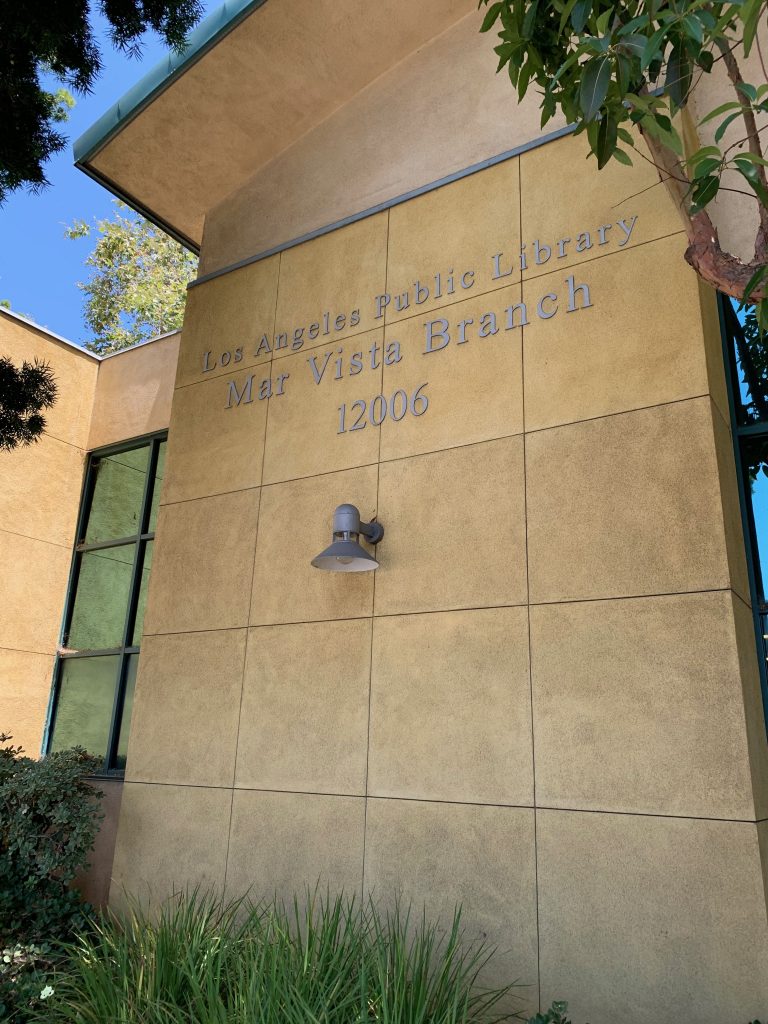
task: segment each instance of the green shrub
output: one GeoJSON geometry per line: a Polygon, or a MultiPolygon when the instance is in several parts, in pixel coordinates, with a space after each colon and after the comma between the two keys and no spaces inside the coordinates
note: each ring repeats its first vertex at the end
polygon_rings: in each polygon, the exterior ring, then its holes
{"type": "Polygon", "coordinates": [[[194,895],[173,897],[153,916],[135,908],[121,921],[111,917],[72,947],[66,970],[54,980],[55,993],[37,1019],[51,1023],[104,1024],[105,1020],[127,1024],[231,1024],[353,1024],[378,1021],[382,1024],[458,1024],[510,1020],[514,1015],[499,1009],[505,999],[508,1003],[512,986],[490,990],[481,988],[478,976],[493,954],[489,946],[463,944],[459,912],[446,932],[405,910],[381,911],[370,901],[364,908],[353,900],[308,898],[304,911],[295,903],[290,911],[278,902],[253,907],[241,902],[225,904],[209,896],[194,895]]]}
{"type": "MultiPolygon", "coordinates": [[[[537,1014],[533,1017],[529,1018],[528,1024],[571,1024],[571,1021],[566,1017],[568,1005],[566,1001],[554,1001],[549,1010],[544,1013],[537,1014]]],[[[750,1024],[762,1024],[757,1019],[750,1024]]]]}
{"type": "Polygon", "coordinates": [[[528,1020],[528,1024],[571,1024],[570,1020],[566,1017],[568,1005],[566,1001],[554,1001],[551,1006],[546,1012],[537,1014],[528,1020]]]}
{"type": "Polygon", "coordinates": [[[23,1021],[45,988],[58,955],[57,944],[86,927],[89,909],[70,885],[77,872],[85,865],[99,827],[98,805],[101,795],[83,777],[96,768],[96,761],[79,749],[55,753],[40,761],[22,756],[22,748],[9,746],[10,737],[0,733],[0,951],[0,1019],[23,1021]]]}

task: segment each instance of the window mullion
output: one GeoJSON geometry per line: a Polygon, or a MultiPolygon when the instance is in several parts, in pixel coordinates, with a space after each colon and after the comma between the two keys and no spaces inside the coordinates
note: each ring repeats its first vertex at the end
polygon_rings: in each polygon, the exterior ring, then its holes
{"type": "MultiPolygon", "coordinates": [[[[90,453],[85,472],[59,646],[57,653],[43,751],[47,751],[56,746],[56,727],[65,679],[69,680],[67,665],[81,659],[113,659],[114,673],[102,676],[105,686],[115,685],[110,714],[107,690],[101,689],[106,705],[102,709],[108,713],[99,719],[107,729],[105,756],[98,774],[115,775],[120,746],[128,687],[140,646],[134,636],[148,547],[156,535],[151,526],[152,503],[162,444],[165,440],[165,433],[145,437],[90,453]],[[132,544],[134,548],[133,559],[124,562],[127,571],[127,596],[122,633],[114,637],[120,645],[108,649],[80,650],[64,653],[69,641],[84,570],[84,559],[89,552],[101,552],[110,548],[125,548],[132,544]],[[140,499],[135,531],[132,535],[106,540],[85,540],[97,498],[98,468],[112,455],[147,448],[146,475],[142,485],[137,481],[140,499]]],[[[122,521],[123,528],[131,528],[124,515],[122,521]]],[[[116,526],[121,520],[119,514],[111,525],[116,526]]],[[[66,686],[74,686],[77,675],[66,686]]],[[[72,724],[68,721],[68,740],[72,724]]],[[[105,634],[103,639],[115,642],[105,634]]]]}
{"type": "Polygon", "coordinates": [[[158,455],[158,440],[154,439],[151,443],[137,532],[133,562],[131,573],[128,605],[124,624],[123,641],[120,656],[119,670],[109,734],[107,757],[105,767],[108,771],[114,767],[118,748],[125,696],[129,658],[126,649],[132,645],[134,627],[140,591],[140,575],[144,560],[144,555],[147,542],[141,539],[147,531],[150,506],[158,455]]]}

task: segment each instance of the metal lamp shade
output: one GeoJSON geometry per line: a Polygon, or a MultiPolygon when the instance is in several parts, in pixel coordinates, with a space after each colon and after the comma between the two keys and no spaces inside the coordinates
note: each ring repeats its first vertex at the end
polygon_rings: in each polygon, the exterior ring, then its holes
{"type": "Polygon", "coordinates": [[[362,546],[350,539],[336,540],[327,548],[312,560],[312,566],[326,571],[337,572],[359,572],[375,570],[379,564],[362,546]]]}

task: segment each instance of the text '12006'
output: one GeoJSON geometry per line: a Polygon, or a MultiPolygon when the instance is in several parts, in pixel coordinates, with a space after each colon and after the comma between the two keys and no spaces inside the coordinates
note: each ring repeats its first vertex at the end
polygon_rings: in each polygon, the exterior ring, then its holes
{"type": "Polygon", "coordinates": [[[426,381],[420,385],[409,395],[402,389],[396,390],[389,399],[381,393],[369,400],[356,400],[348,407],[346,403],[339,407],[339,425],[338,434],[364,429],[369,423],[376,428],[388,417],[398,423],[408,414],[418,417],[424,414],[429,406],[429,399],[423,392],[428,385],[426,381]],[[348,410],[351,421],[348,426],[347,418],[348,410]]]}

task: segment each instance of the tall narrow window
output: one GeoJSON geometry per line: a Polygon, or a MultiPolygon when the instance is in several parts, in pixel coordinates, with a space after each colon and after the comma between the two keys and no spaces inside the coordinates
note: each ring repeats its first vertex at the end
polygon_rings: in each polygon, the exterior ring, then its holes
{"type": "Polygon", "coordinates": [[[761,338],[754,316],[737,311],[729,298],[720,296],[720,306],[723,331],[726,347],[726,370],[729,381],[734,439],[737,452],[737,462],[755,620],[761,658],[761,671],[765,709],[768,717],[768,343],[761,338]]]}
{"type": "Polygon", "coordinates": [[[48,744],[49,751],[80,745],[102,760],[103,774],[118,774],[125,770],[127,745],[157,513],[165,453],[165,438],[161,435],[94,453],[89,458],[69,591],[55,675],[48,744]]]}

